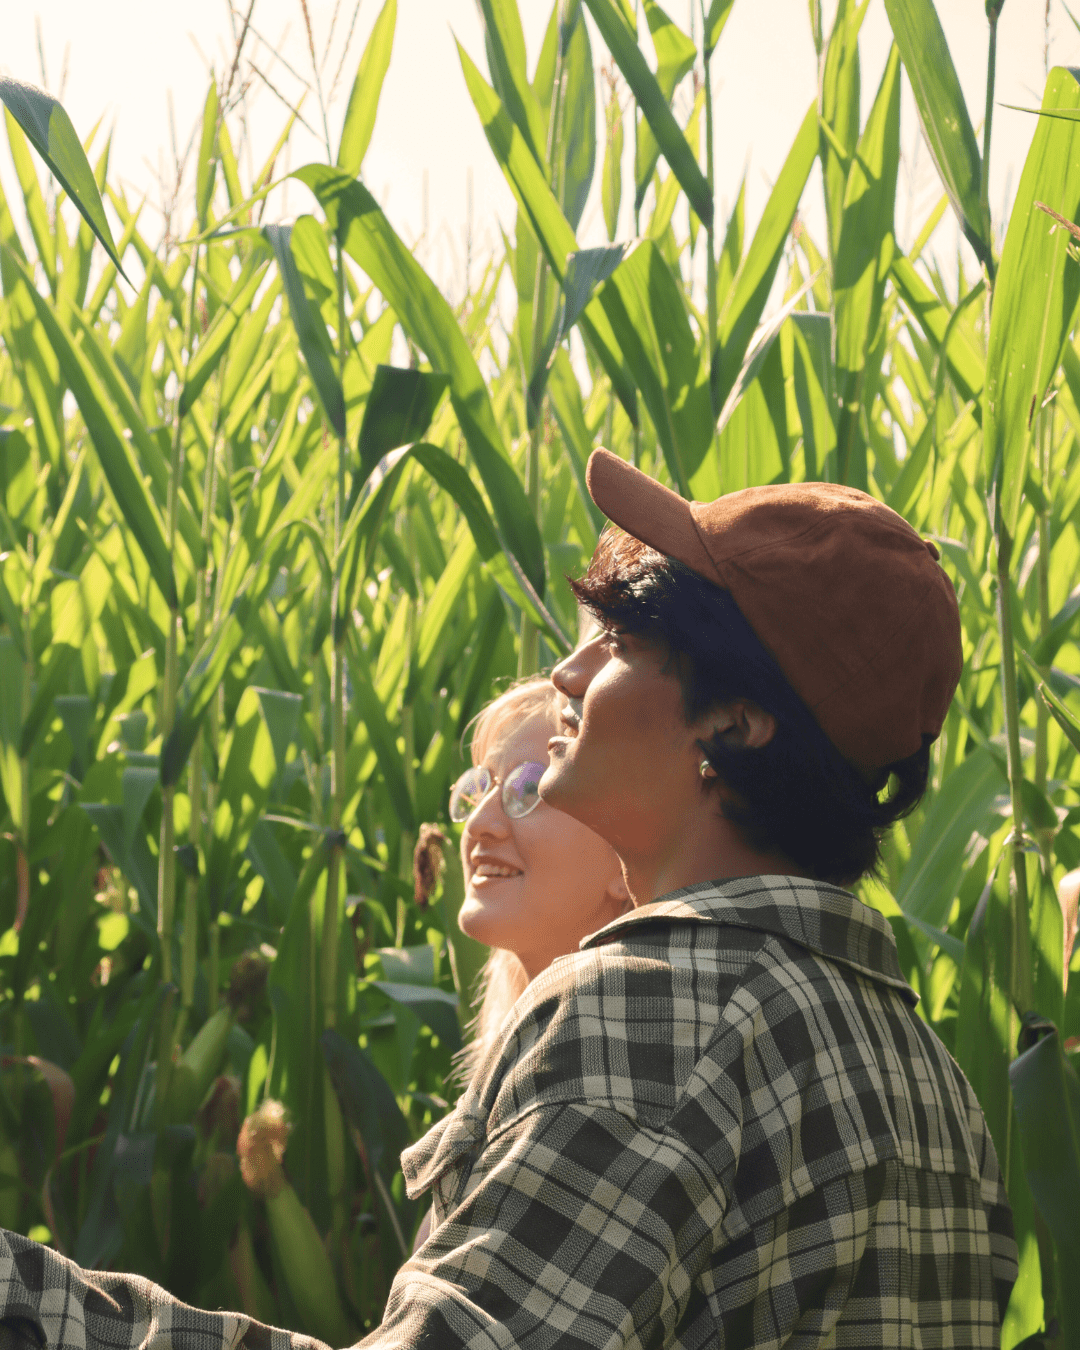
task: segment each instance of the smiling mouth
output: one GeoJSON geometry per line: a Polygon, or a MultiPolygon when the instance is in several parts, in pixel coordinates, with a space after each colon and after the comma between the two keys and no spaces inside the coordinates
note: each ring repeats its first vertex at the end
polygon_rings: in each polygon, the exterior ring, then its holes
{"type": "Polygon", "coordinates": [[[510,866],[490,863],[480,863],[473,870],[471,878],[473,881],[503,879],[511,878],[523,875],[521,869],[510,866]]]}

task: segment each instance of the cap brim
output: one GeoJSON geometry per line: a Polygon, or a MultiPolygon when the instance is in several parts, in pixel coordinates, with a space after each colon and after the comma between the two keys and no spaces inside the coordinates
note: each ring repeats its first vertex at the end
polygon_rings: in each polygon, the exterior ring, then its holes
{"type": "Polygon", "coordinates": [[[689,502],[608,450],[600,447],[592,452],[587,466],[586,481],[592,499],[609,520],[634,537],[661,553],[674,558],[709,579],[715,579],[715,567],[701,539],[689,502]]]}

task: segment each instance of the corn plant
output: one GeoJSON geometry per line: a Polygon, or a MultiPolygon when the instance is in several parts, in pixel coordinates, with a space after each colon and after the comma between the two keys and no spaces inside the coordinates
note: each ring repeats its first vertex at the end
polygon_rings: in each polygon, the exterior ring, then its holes
{"type": "Polygon", "coordinates": [[[932,0],[886,0],[896,42],[864,123],[860,121],[859,27],[866,8],[841,0],[830,34],[810,5],[820,82],[751,238],[741,193],[726,223],[715,220],[712,85],[733,0],[702,4],[696,42],[651,0],[641,22],[625,0],[558,0],[532,69],[512,0],[481,0],[487,71],[460,49],[463,80],[518,206],[514,231],[461,304],[447,302],[363,183],[363,164],[395,35],[396,0],[386,0],[361,60],[336,140],[317,79],[326,155],[292,174],[311,206],[289,226],[264,220],[266,196],[296,117],[290,112],[271,158],[245,183],[234,82],[244,50],[205,98],[186,233],[148,240],[142,210],[109,181],[109,145],[80,144],[59,103],[25,85],[0,83],[29,238],[0,199],[0,787],[4,824],[0,849],[0,1222],[50,1241],[86,1265],[139,1270],[199,1304],[234,1307],[343,1345],[374,1324],[421,1216],[405,1196],[396,1157],[454,1102],[453,1052],[463,1043],[482,952],[456,929],[462,882],[445,805],[471,717],[508,678],[549,664],[573,642],[576,612],[563,576],[583,569],[603,524],[584,487],[587,454],[601,442],[698,500],[756,484],[820,479],[853,484],[884,500],[936,544],[960,598],[965,673],[934,755],[931,792],[889,838],[882,877],[859,888],[889,919],[922,1012],[968,1073],[986,1112],[1015,1210],[1022,1261],[1004,1344],[1080,1325],[1069,1269],[1080,1190],[1077,980],[1069,988],[1080,866],[1080,589],[1080,351],[1077,347],[1080,89],[1071,71],[1051,71],[1007,232],[994,236],[987,200],[997,6],[989,5],[988,103],[979,147],[932,0]],[[894,237],[902,71],[906,71],[944,195],[906,255],[894,237]],[[979,273],[946,277],[926,246],[949,208],[975,251],[979,273]],[[821,163],[826,229],[815,241],[798,215],[814,163],[821,163]],[[583,250],[575,237],[596,179],[610,242],[583,250]],[[632,239],[618,239],[625,122],[633,145],[632,239]],[[606,63],[603,136],[596,138],[597,59],[606,63]],[[404,336],[412,364],[391,365],[395,332],[404,336]],[[594,55],[585,10],[607,52],[594,55]]]}

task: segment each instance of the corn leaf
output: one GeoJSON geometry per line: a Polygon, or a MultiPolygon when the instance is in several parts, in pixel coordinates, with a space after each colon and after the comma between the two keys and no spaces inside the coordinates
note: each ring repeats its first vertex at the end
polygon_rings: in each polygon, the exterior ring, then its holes
{"type": "Polygon", "coordinates": [[[467,521],[479,554],[503,591],[513,603],[527,612],[537,628],[547,636],[556,650],[568,651],[572,645],[570,637],[533,587],[514,557],[506,548],[497,522],[493,520],[463,465],[458,464],[446,451],[427,443],[417,443],[410,452],[437,484],[453,498],[467,521]]]}
{"type": "Polygon", "coordinates": [[[311,165],[295,173],[318,197],[334,229],[339,230],[345,249],[380,288],[414,342],[427,354],[434,367],[451,375],[450,395],[461,429],[478,468],[505,539],[537,593],[544,593],[545,568],[540,535],[522,486],[508,458],[485,385],[475,359],[448,303],[393,230],[370,193],[359,183],[325,166],[311,165]]]}
{"type": "Polygon", "coordinates": [[[537,97],[527,78],[525,42],[516,0],[477,0],[484,27],[485,44],[492,81],[500,99],[523,137],[532,156],[547,178],[549,172],[546,153],[547,130],[537,97]]]}
{"type": "Polygon", "coordinates": [[[28,822],[29,804],[22,789],[22,777],[19,753],[22,736],[22,706],[25,663],[16,643],[11,637],[4,635],[0,637],[0,780],[6,805],[16,829],[21,835],[28,822]]]}
{"type": "Polygon", "coordinates": [[[601,198],[605,224],[609,241],[614,241],[618,228],[618,220],[622,197],[622,161],[624,137],[622,116],[617,95],[613,94],[608,103],[605,114],[606,136],[601,182],[601,198]]]}
{"type": "Polygon", "coordinates": [[[706,58],[710,57],[718,43],[724,27],[730,16],[734,0],[713,0],[704,21],[703,38],[703,50],[706,58]]]}
{"type": "Polygon", "coordinates": [[[239,322],[247,313],[253,299],[263,280],[269,261],[265,253],[265,244],[261,244],[252,252],[229,294],[223,301],[187,366],[180,401],[180,415],[185,416],[222,359],[239,322]]]}
{"type": "MultiPolygon", "coordinates": [[[[1059,1034],[1053,1022],[1029,1013],[1020,1038],[1021,1053],[1008,1067],[1023,1154],[1025,1175],[1036,1206],[1057,1246],[1057,1264],[1060,1271],[1074,1270],[1080,1257],[1080,1237],[1075,1219],[1080,1207],[1080,1084],[1075,1069],[1063,1053],[1059,1034]]],[[[1059,1308],[1063,1344],[1073,1343],[1080,1332],[1080,1291],[1075,1280],[1066,1278],[1059,1283],[1059,1308]]]]}
{"type": "MultiPolygon", "coordinates": [[[[1075,321],[1080,293],[1080,269],[1068,259],[1069,235],[1034,208],[1039,200],[1072,222],[1080,211],[1080,125],[1040,116],[1020,180],[994,289],[985,390],[984,425],[984,463],[988,491],[994,493],[1001,519],[1010,535],[1015,534],[1030,454],[1034,414],[1060,364],[1064,343],[1075,321]]],[[[1080,109],[1080,84],[1074,71],[1059,66],[1050,72],[1044,94],[1043,109],[1080,109]]]]}
{"type": "Polygon", "coordinates": [[[373,132],[379,98],[391,56],[397,17],[397,0],[386,0],[374,25],[361,59],[347,105],[336,162],[339,169],[353,177],[358,176],[373,132]]]}
{"type": "Polygon", "coordinates": [[[367,400],[359,434],[360,480],[365,481],[373,468],[385,454],[403,445],[420,440],[431,424],[436,407],[449,382],[449,375],[379,364],[367,400]]]}
{"type": "Polygon", "coordinates": [[[835,380],[832,359],[832,329],[830,315],[796,313],[791,316],[793,336],[793,377],[795,398],[803,433],[805,481],[814,481],[825,477],[826,465],[836,446],[834,415],[835,401],[835,380]]]}
{"type": "MultiPolygon", "coordinates": [[[[676,87],[685,74],[692,69],[697,54],[694,43],[672,21],[654,0],[645,0],[645,11],[657,59],[656,82],[669,108],[676,87]]],[[[657,165],[660,153],[660,146],[647,119],[638,125],[635,155],[635,208],[640,210],[657,165]]],[[[691,149],[696,163],[698,146],[691,141],[691,149]]]]}
{"type": "Polygon", "coordinates": [[[5,110],[5,120],[10,150],[22,192],[27,221],[52,294],[55,299],[58,284],[57,261],[57,244],[49,218],[49,214],[25,136],[10,111],[5,110]]]}
{"type": "Polygon", "coordinates": [[[355,627],[350,625],[346,639],[346,646],[352,690],[352,697],[376,754],[390,800],[404,830],[412,832],[416,827],[413,805],[402,756],[397,747],[396,732],[390,727],[384,707],[371,682],[368,665],[358,641],[355,627]]]}
{"type": "MultiPolygon", "coordinates": [[[[116,406],[121,422],[130,434],[130,442],[140,465],[151,481],[159,504],[167,502],[169,465],[159,443],[148,429],[140,411],[136,405],[106,343],[97,329],[88,324],[78,311],[72,310],[69,317],[75,330],[82,335],[82,350],[93,365],[108,395],[116,406]]],[[[200,525],[181,485],[177,495],[177,528],[189,555],[184,560],[196,568],[203,567],[205,552],[200,525]]]]}
{"type": "Polygon", "coordinates": [[[43,90],[8,77],[0,77],[0,99],[29,139],[103,246],[120,273],[128,281],[114,243],[94,174],[69,117],[59,102],[43,90]]]}
{"type": "Polygon", "coordinates": [[[303,283],[298,258],[310,264],[309,270],[315,270],[319,263],[318,255],[320,243],[325,250],[325,239],[321,228],[312,216],[301,216],[293,226],[272,224],[264,227],[264,233],[275,253],[298,340],[320,401],[329,423],[340,438],[346,435],[344,394],[334,362],[333,347],[319,308],[309,297],[303,283]]]}
{"type": "Polygon", "coordinates": [[[894,44],[872,109],[851,164],[844,197],[842,221],[834,264],[835,331],[838,396],[840,404],[837,432],[838,480],[866,490],[865,446],[860,438],[859,421],[867,353],[876,333],[886,282],[895,247],[893,224],[899,156],[900,98],[900,53],[894,44]]]}
{"type": "Polygon", "coordinates": [[[949,375],[964,401],[977,400],[973,415],[982,420],[981,394],[985,380],[985,362],[965,324],[950,324],[951,314],[947,307],[919,275],[909,258],[896,254],[891,265],[890,276],[906,307],[919,324],[928,339],[938,351],[945,342],[949,375]]]}
{"type": "Polygon", "coordinates": [[[930,806],[896,890],[896,900],[905,913],[939,927],[945,926],[962,873],[965,855],[974,831],[990,834],[992,802],[1007,786],[1007,779],[999,761],[989,750],[979,747],[968,756],[946,778],[930,806]]]}
{"type": "Polygon", "coordinates": [[[204,105],[201,137],[196,168],[196,210],[198,231],[202,233],[207,227],[207,219],[215,187],[217,166],[216,145],[220,109],[216,81],[212,78],[204,105]]]}
{"type": "Polygon", "coordinates": [[[821,68],[819,97],[821,136],[820,149],[828,230],[829,254],[835,261],[839,247],[849,169],[859,136],[861,76],[858,43],[858,35],[870,0],[839,0],[833,29],[821,68]]]}
{"type": "Polygon", "coordinates": [[[260,539],[256,557],[242,548],[234,548],[222,577],[220,602],[223,613],[195,654],[177,696],[177,710],[175,724],[161,751],[160,762],[161,783],[166,787],[178,781],[208,708],[236,651],[243,642],[276,579],[281,561],[297,532],[306,534],[329,587],[329,567],[316,528],[304,517],[320,494],[338,452],[331,444],[309,465],[301,486],[278,515],[268,535],[260,539]]]}
{"type": "Polygon", "coordinates": [[[746,363],[747,385],[736,384],[719,421],[715,452],[706,456],[690,484],[690,495],[697,500],[709,500],[731,491],[785,480],[787,476],[787,432],[783,366],[779,347],[774,342],[776,326],[770,325],[772,332],[766,335],[758,348],[752,348],[746,363]]]}
{"type": "Polygon", "coordinates": [[[912,88],[924,137],[957,217],[979,260],[993,273],[990,224],[980,196],[982,166],[978,146],[948,45],[933,0],[885,0],[885,6],[912,88]]]}
{"type": "Polygon", "coordinates": [[[26,282],[39,319],[60,362],[64,377],[80,409],[105,476],[121,514],[131,531],[167,604],[175,606],[177,595],[170,554],[166,545],[163,526],[156,507],[147,490],[122,426],[86,357],[73,343],[57,319],[50,304],[32,285],[21,264],[17,264],[26,282]]]}
{"type": "Polygon", "coordinates": [[[650,70],[622,13],[613,0],[585,0],[603,38],[633,93],[669,166],[676,174],[690,202],[703,224],[711,226],[713,218],[713,201],[708,185],[655,77],[650,70]]]}
{"type": "MultiPolygon", "coordinates": [[[[758,329],[747,352],[716,423],[716,434],[722,434],[741,398],[756,378],[784,324],[802,302],[810,283],[805,283],[769,321],[758,329]]],[[[744,485],[758,485],[757,479],[744,485]]],[[[773,480],[769,477],[759,481],[767,483],[773,480]]]]}
{"type": "MultiPolygon", "coordinates": [[[[1001,1163],[1003,1179],[1011,1204],[1017,1243],[1021,1250],[1034,1239],[1034,1214],[1031,1194],[1021,1165],[1020,1150],[1010,1146],[1017,1126],[1009,1079],[1009,1070],[1020,1022],[1015,1011],[1013,929],[1010,911],[1010,890],[1015,853],[1008,844],[1001,852],[998,862],[977,904],[967,932],[960,981],[959,1011],[956,1029],[955,1056],[977,1096],[1001,1163]]],[[[1017,1281],[1009,1308],[1009,1320],[1021,1323],[1025,1333],[1037,1327],[1042,1301],[1038,1279],[1017,1281]]]]}
{"type": "Polygon", "coordinates": [[[549,138],[556,153],[556,162],[552,167],[552,180],[559,203],[573,230],[578,228],[588,198],[596,163],[596,96],[594,62],[588,30],[579,0],[566,7],[557,0],[553,6],[543,46],[537,64],[533,85],[544,120],[550,124],[556,69],[560,72],[559,124],[549,129],[549,138]]]}
{"type": "Polygon", "coordinates": [[[1041,682],[1038,686],[1038,692],[1050,713],[1061,728],[1069,742],[1076,750],[1080,752],[1080,722],[1057,695],[1041,682]]]}
{"type": "Polygon", "coordinates": [[[697,468],[712,438],[712,410],[707,374],[692,333],[678,287],[656,243],[646,238],[633,247],[602,287],[598,296],[651,416],[669,472],[680,493],[687,496],[690,473],[697,468]]]}
{"type": "MultiPolygon", "coordinates": [[[[718,342],[714,353],[712,383],[714,411],[719,414],[733,389],[768,300],[802,195],[818,152],[817,110],[812,106],[807,113],[777,178],[754,237],[723,301],[718,320],[718,342]]],[[[741,223],[741,216],[734,218],[737,225],[741,223]]]]}
{"type": "MultiPolygon", "coordinates": [[[[520,133],[493,92],[459,44],[459,54],[468,89],[479,114],[489,143],[534,233],[557,280],[566,287],[568,259],[578,251],[576,238],[543,174],[532,158],[520,133]]],[[[607,316],[595,299],[586,305],[576,285],[570,292],[569,302],[578,313],[578,322],[584,335],[603,364],[633,424],[637,424],[635,385],[607,316]]]]}

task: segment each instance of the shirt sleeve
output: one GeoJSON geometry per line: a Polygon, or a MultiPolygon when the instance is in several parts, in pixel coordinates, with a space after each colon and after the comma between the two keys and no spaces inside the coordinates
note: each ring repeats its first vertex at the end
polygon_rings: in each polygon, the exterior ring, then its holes
{"type": "Polygon", "coordinates": [[[686,1311],[696,1278],[710,1259],[724,1212],[723,1193],[717,1179],[685,1141],[669,1132],[648,1130],[612,1107],[577,1103],[539,1107],[525,1114],[482,1148],[468,1176],[463,1168],[457,1196],[425,1244],[396,1275],[381,1327],[361,1343],[366,1350],[417,1347],[543,1350],[586,1346],[641,1347],[667,1343],[686,1311]]]}
{"type": "Polygon", "coordinates": [[[270,1328],[239,1313],[203,1311],[182,1302],[146,1278],[137,1275],[86,1271],[48,1247],[0,1228],[0,1350],[328,1350],[321,1342],[303,1334],[270,1328]]]}

